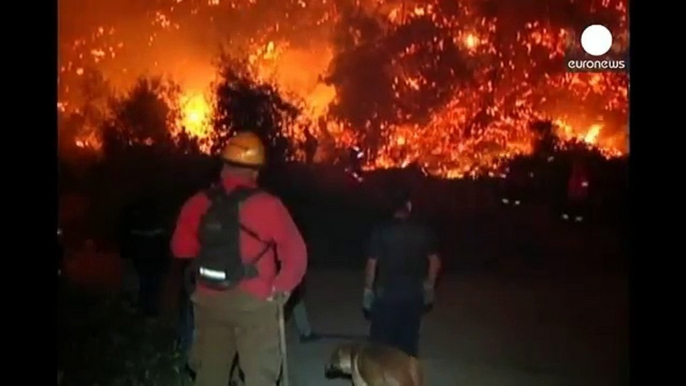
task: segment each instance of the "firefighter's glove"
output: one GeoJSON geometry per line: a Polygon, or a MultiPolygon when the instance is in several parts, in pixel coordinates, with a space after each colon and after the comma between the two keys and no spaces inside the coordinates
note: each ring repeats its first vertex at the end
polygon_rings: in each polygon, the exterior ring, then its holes
{"type": "Polygon", "coordinates": [[[364,291],[362,305],[363,310],[367,311],[367,312],[371,311],[372,306],[374,301],[374,292],[370,289],[365,289],[364,291]]]}
{"type": "Polygon", "coordinates": [[[277,303],[281,306],[284,306],[287,302],[290,297],[290,292],[279,291],[273,290],[272,295],[270,295],[267,299],[268,301],[277,303]]]}
{"type": "Polygon", "coordinates": [[[426,283],[425,282],[423,291],[424,295],[424,302],[425,306],[431,306],[434,304],[435,298],[435,291],[434,286],[428,283],[426,283]]]}

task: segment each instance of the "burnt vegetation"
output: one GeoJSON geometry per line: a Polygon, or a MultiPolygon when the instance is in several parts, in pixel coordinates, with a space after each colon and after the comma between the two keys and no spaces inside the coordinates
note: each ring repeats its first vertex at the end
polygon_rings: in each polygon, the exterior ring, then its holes
{"type": "Polygon", "coordinates": [[[128,93],[122,96],[112,98],[110,102],[111,117],[104,122],[102,128],[104,152],[106,156],[117,157],[121,152],[134,151],[142,148],[154,152],[169,152],[176,148],[176,144],[172,136],[172,124],[179,114],[178,109],[171,101],[177,100],[180,87],[170,82],[165,82],[160,78],[140,78],[128,93]]]}
{"type": "Polygon", "coordinates": [[[245,130],[254,132],[262,138],[270,154],[269,159],[271,163],[278,163],[290,159],[294,151],[285,135],[285,128],[292,123],[300,113],[299,108],[287,101],[272,84],[257,82],[250,72],[246,62],[222,54],[218,63],[219,80],[213,87],[215,99],[215,111],[213,119],[214,134],[213,139],[213,153],[220,151],[222,146],[230,135],[237,130],[245,130]]]}

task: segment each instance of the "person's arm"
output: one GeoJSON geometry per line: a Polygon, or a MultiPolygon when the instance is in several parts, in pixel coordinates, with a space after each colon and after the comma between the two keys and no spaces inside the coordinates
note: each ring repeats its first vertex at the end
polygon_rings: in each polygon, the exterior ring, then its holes
{"type": "Polygon", "coordinates": [[[274,227],[272,238],[276,245],[277,257],[281,263],[281,267],[273,283],[273,290],[277,293],[291,293],[301,282],[305,274],[307,267],[307,253],[306,246],[302,237],[290,214],[283,204],[278,200],[274,200],[272,206],[272,211],[270,226],[274,227]]]}
{"type": "Polygon", "coordinates": [[[376,274],[377,264],[377,258],[368,258],[365,270],[365,282],[364,286],[365,290],[372,290],[374,283],[376,274]]]}
{"type": "Polygon", "coordinates": [[[441,260],[438,253],[438,246],[437,240],[434,234],[429,231],[428,238],[429,244],[428,253],[427,257],[429,261],[428,274],[424,284],[428,287],[434,288],[436,283],[437,278],[440,271],[441,265],[441,260]]]}
{"type": "Polygon", "coordinates": [[[428,276],[425,282],[427,286],[431,287],[431,288],[435,287],[437,277],[441,267],[441,261],[439,256],[437,253],[433,253],[428,256],[429,262],[428,276]]]}
{"type": "Polygon", "coordinates": [[[374,289],[378,260],[381,256],[381,242],[378,227],[372,233],[369,246],[368,257],[365,269],[364,286],[362,302],[362,307],[365,312],[370,312],[373,306],[375,296],[374,289]]]}
{"type": "Polygon", "coordinates": [[[182,207],[171,239],[170,246],[172,254],[175,258],[182,259],[188,259],[195,258],[199,251],[199,242],[197,236],[197,230],[200,223],[200,219],[203,212],[206,208],[206,198],[201,195],[196,195],[189,199],[182,207]]]}
{"type": "Polygon", "coordinates": [[[370,240],[367,263],[365,268],[364,287],[365,290],[371,290],[373,289],[376,276],[378,260],[381,255],[381,243],[380,236],[378,228],[373,230],[370,240]]]}

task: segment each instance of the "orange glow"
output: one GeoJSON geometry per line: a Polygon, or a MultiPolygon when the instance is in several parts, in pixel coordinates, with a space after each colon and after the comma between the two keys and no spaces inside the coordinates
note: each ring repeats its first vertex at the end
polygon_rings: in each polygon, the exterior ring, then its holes
{"type": "Polygon", "coordinates": [[[478,37],[473,34],[468,34],[464,35],[463,41],[464,45],[469,49],[473,49],[477,46],[479,42],[478,37]]]}
{"type": "Polygon", "coordinates": [[[586,134],[585,133],[584,140],[585,142],[592,145],[596,143],[598,139],[598,137],[602,128],[602,126],[598,124],[591,126],[586,134]]]}
{"type": "Polygon", "coordinates": [[[195,93],[187,93],[181,96],[181,120],[180,125],[190,135],[197,138],[203,138],[208,136],[211,131],[211,118],[212,108],[210,104],[206,99],[203,94],[195,93]]]}
{"type": "Polygon", "coordinates": [[[75,145],[80,148],[85,149],[90,149],[98,151],[102,148],[102,144],[100,140],[96,134],[91,132],[91,133],[80,136],[75,139],[75,145]]]}
{"type": "MultiPolygon", "coordinates": [[[[127,4],[92,0],[60,0],[60,15],[83,15],[83,25],[60,26],[59,87],[59,112],[68,113],[80,107],[84,98],[76,91],[86,69],[100,70],[117,91],[125,90],[142,74],[168,75],[181,85],[180,117],[172,131],[184,130],[193,137],[207,139],[211,133],[212,103],[208,97],[215,70],[211,64],[221,44],[232,56],[248,61],[254,79],[274,85],[288,101],[301,108],[303,113],[283,131],[295,147],[304,141],[306,129],[315,135],[320,143],[314,160],[328,163],[346,147],[357,143],[368,147],[364,134],[380,132],[376,148],[366,160],[365,170],[396,167],[416,162],[429,174],[452,179],[492,171],[501,158],[531,152],[533,135],[528,127],[534,120],[551,120],[562,141],[580,141],[596,148],[609,157],[627,154],[628,97],[626,73],[567,73],[561,63],[572,35],[567,29],[531,19],[519,24],[516,31],[500,32],[508,22],[480,15],[472,2],[453,2],[459,10],[447,16],[441,9],[445,2],[434,0],[419,1],[369,0],[355,1],[357,8],[382,31],[371,39],[347,24],[338,3],[331,0],[161,0],[143,12],[136,8],[136,18],[119,9],[127,4]],[[394,110],[383,120],[368,117],[350,124],[352,112],[335,108],[342,99],[355,100],[364,96],[346,94],[347,79],[325,83],[332,70],[343,63],[338,32],[349,29],[349,52],[378,46],[383,52],[389,40],[400,47],[382,64],[392,86],[388,103],[394,110]],[[469,72],[469,81],[429,78],[422,70],[441,67],[441,53],[458,51],[469,72]],[[412,24],[435,26],[435,35],[412,40],[400,33],[412,24]],[[422,106],[423,100],[442,91],[446,95],[436,105],[422,106]],[[93,3],[87,16],[79,3],[93,3]],[[444,83],[463,82],[446,92],[444,83]]],[[[592,6],[615,12],[617,45],[627,45],[626,20],[626,0],[604,0],[592,6]]],[[[78,147],[99,149],[98,134],[85,130],[74,138],[78,147]]],[[[517,10],[516,0],[502,1],[517,10]]],[[[211,143],[207,140],[202,150],[209,151],[211,143]]]]}

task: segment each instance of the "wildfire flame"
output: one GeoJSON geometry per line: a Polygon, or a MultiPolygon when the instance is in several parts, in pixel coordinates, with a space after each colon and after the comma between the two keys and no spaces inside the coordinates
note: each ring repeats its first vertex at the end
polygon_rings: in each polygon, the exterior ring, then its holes
{"type": "Polygon", "coordinates": [[[591,126],[588,131],[584,137],[584,142],[588,143],[589,144],[596,144],[598,139],[598,135],[599,135],[602,128],[602,126],[598,124],[594,124],[596,125],[591,126]]]}
{"type": "MultiPolygon", "coordinates": [[[[228,43],[232,55],[241,55],[248,60],[255,78],[275,85],[304,112],[294,124],[284,130],[295,146],[305,141],[307,131],[315,133],[320,144],[315,159],[324,161],[341,148],[376,141],[373,151],[366,151],[365,169],[401,166],[416,162],[433,174],[453,179],[490,169],[500,158],[531,151],[531,136],[528,126],[534,120],[552,119],[561,139],[579,141],[598,148],[609,157],[627,153],[627,78],[625,74],[569,73],[561,69],[567,48],[577,38],[570,28],[535,19],[514,28],[507,16],[518,13],[519,1],[496,2],[502,16],[479,15],[479,1],[453,2],[451,14],[446,11],[446,2],[434,1],[357,0],[353,1],[309,0],[159,0],[155,9],[123,10],[123,3],[90,0],[60,1],[60,17],[72,17],[87,3],[102,11],[87,22],[76,23],[72,35],[60,30],[59,91],[58,111],[65,114],[82,104],[75,86],[90,68],[100,70],[117,89],[127,88],[138,75],[151,71],[170,75],[185,88],[180,97],[181,116],[173,132],[184,131],[194,138],[208,138],[211,132],[212,104],[207,96],[213,72],[211,65],[218,43],[228,43]],[[376,101],[358,89],[352,97],[348,89],[354,78],[350,73],[364,71],[364,67],[356,67],[342,79],[326,80],[331,73],[374,47],[377,52],[397,50],[378,76],[392,75],[390,103],[394,112],[381,117],[383,106],[368,109],[366,117],[356,117],[355,107],[342,108],[344,101],[359,100],[361,111],[376,101]],[[381,31],[371,40],[368,31],[348,19],[352,13],[368,23],[371,19],[381,31]],[[465,69],[459,70],[441,62],[446,55],[461,56],[465,69]],[[407,42],[401,39],[413,27],[420,35],[433,28],[436,34],[407,42]],[[459,78],[459,71],[472,73],[468,81],[459,78]],[[373,131],[381,134],[378,140],[369,139],[373,131]],[[439,69],[433,77],[427,69],[439,69]],[[111,21],[111,13],[122,17],[111,21]],[[425,99],[437,99],[432,106],[425,99]]],[[[601,9],[614,12],[617,31],[626,31],[627,0],[588,0],[589,12],[601,9]]],[[[75,137],[78,147],[98,149],[100,141],[95,133],[75,137]]],[[[628,33],[616,33],[615,48],[627,45],[628,33]]],[[[209,152],[211,143],[202,149],[209,152]]]]}
{"type": "Polygon", "coordinates": [[[201,93],[196,93],[188,92],[181,96],[180,100],[181,110],[181,119],[177,126],[184,129],[190,136],[198,138],[207,138],[211,133],[211,126],[212,106],[205,96],[201,93]]]}
{"type": "Polygon", "coordinates": [[[98,151],[102,148],[102,143],[95,133],[91,132],[91,133],[78,136],[75,140],[75,144],[78,148],[87,149],[92,149],[98,151]]]}

